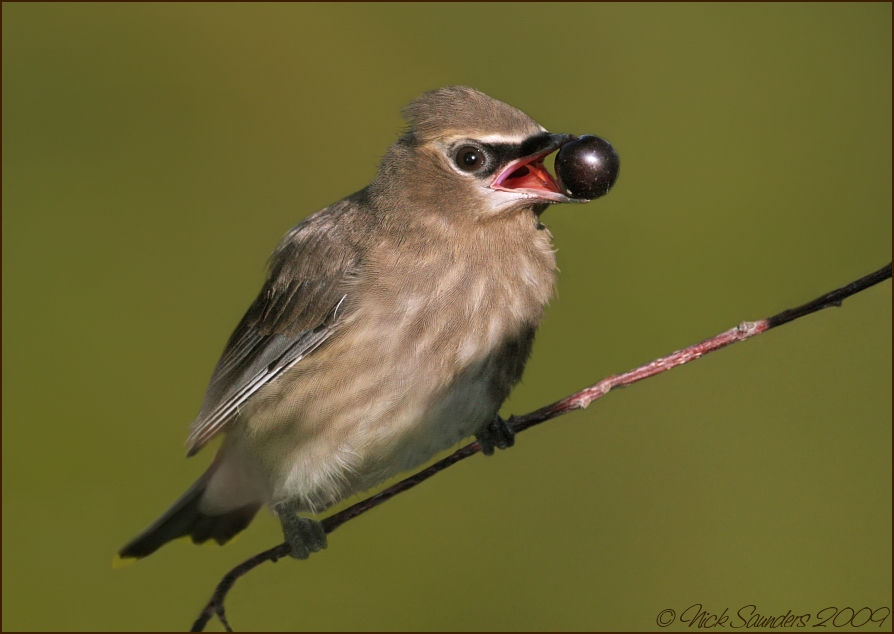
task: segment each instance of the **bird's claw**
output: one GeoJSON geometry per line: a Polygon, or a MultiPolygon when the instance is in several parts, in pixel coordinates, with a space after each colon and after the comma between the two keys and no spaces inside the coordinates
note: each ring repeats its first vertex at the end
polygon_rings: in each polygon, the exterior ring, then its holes
{"type": "Polygon", "coordinates": [[[493,455],[496,447],[502,450],[514,445],[515,439],[515,433],[508,427],[507,422],[512,422],[512,415],[506,422],[497,415],[476,434],[476,439],[481,447],[482,452],[486,455],[493,455]]]}
{"type": "Polygon", "coordinates": [[[327,548],[328,542],[324,527],[321,523],[315,520],[299,516],[293,507],[287,503],[282,503],[276,506],[276,512],[280,520],[285,541],[290,547],[290,556],[297,559],[307,559],[311,553],[327,548]]]}

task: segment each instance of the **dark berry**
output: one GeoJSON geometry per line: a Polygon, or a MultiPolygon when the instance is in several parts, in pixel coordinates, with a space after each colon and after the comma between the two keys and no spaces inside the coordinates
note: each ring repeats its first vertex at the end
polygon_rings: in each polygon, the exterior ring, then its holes
{"type": "Polygon", "coordinates": [[[591,135],[585,135],[562,146],[556,157],[555,168],[559,181],[566,194],[572,198],[590,200],[606,195],[618,179],[620,164],[619,156],[611,144],[604,139],[591,135]]]}

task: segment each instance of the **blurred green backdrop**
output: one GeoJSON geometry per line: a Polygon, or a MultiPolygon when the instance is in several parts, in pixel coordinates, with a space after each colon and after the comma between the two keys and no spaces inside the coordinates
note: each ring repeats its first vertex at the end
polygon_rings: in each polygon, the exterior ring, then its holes
{"type": "MultiPolygon", "coordinates": [[[[224,342],[261,285],[265,260],[284,232],[307,215],[364,186],[402,125],[398,110],[420,92],[450,83],[470,84],[523,110],[553,131],[600,134],[616,144],[624,164],[618,185],[605,200],[547,211],[563,274],[523,382],[504,410],[522,414],[593,382],[752,319],[773,314],[871,272],[891,260],[891,4],[693,5],[413,5],[3,4],[3,629],[172,630],[187,628],[225,570],[281,539],[276,521],[264,513],[239,540],[222,549],[177,542],[133,567],[112,571],[112,554],[167,507],[207,465],[211,451],[185,461],[183,441],[224,342]]],[[[521,435],[514,449],[464,463],[333,533],[329,550],[303,563],[266,564],[238,583],[227,607],[236,629],[459,629],[655,629],[659,612],[700,603],[711,613],[755,603],[761,614],[815,614],[826,606],[878,607],[891,601],[891,285],[888,281],[845,304],[613,395],[594,406],[521,435]]]]}

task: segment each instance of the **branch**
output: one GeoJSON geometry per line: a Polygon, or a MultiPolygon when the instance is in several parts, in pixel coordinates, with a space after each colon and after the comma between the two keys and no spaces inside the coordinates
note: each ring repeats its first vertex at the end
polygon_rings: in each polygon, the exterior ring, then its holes
{"type": "MultiPolygon", "coordinates": [[[[840,306],[843,300],[853,295],[892,277],[892,265],[890,263],[877,271],[794,309],[790,309],[769,318],[754,322],[743,322],[736,327],[704,341],[625,373],[608,377],[589,387],[552,404],[520,417],[510,417],[506,424],[516,433],[575,410],[583,409],[615,388],[624,387],[697,359],[706,354],[760,334],[768,330],[829,307],[840,306]]],[[[449,456],[377,494],[321,521],[327,535],[346,522],[366,512],[399,494],[412,488],[450,466],[481,451],[480,443],[472,442],[449,456]]],[[[228,632],[232,630],[225,616],[224,601],[236,580],[265,561],[275,562],[290,553],[290,546],[284,543],[252,557],[233,569],[222,578],[210,599],[193,625],[191,631],[203,631],[212,616],[216,614],[228,632]]]]}

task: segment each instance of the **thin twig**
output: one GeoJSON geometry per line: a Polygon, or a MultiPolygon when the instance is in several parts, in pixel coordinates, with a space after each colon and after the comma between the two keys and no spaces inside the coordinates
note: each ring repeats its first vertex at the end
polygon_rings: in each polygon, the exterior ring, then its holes
{"type": "MultiPolygon", "coordinates": [[[[840,306],[843,300],[853,295],[892,277],[892,265],[890,263],[877,271],[801,306],[755,322],[743,322],[738,326],[704,341],[656,360],[626,373],[609,377],[568,397],[523,416],[510,418],[507,424],[516,433],[575,410],[583,409],[615,388],[624,387],[697,359],[708,353],[747,339],[804,316],[832,306],[840,306]]],[[[323,526],[327,535],[346,522],[368,511],[400,493],[410,489],[450,466],[481,451],[480,443],[472,442],[427,468],[399,482],[383,491],[323,520],[323,526]]],[[[232,631],[224,614],[224,601],[236,580],[265,561],[275,561],[289,554],[291,548],[284,542],[247,560],[227,573],[219,583],[211,598],[193,625],[191,631],[203,631],[212,616],[216,614],[228,631],[232,631]]]]}

